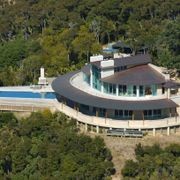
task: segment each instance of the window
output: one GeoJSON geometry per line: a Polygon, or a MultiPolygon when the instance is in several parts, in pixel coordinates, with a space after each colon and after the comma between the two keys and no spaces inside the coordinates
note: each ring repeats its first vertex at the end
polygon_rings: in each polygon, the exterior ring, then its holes
{"type": "Polygon", "coordinates": [[[159,109],[155,110],[153,112],[154,117],[155,116],[161,116],[161,110],[159,109]]]}
{"type": "Polygon", "coordinates": [[[137,86],[133,86],[133,95],[136,96],[136,91],[137,93],[136,87],[137,86]]]}
{"type": "Polygon", "coordinates": [[[115,116],[118,117],[123,117],[123,110],[115,110],[115,116]]]}
{"type": "Polygon", "coordinates": [[[127,66],[119,66],[121,67],[116,67],[114,68],[114,72],[117,72],[127,69],[127,66]]]}
{"type": "Polygon", "coordinates": [[[144,116],[149,117],[147,116],[152,116],[152,110],[145,110],[144,112],[144,116]]]}
{"type": "Polygon", "coordinates": [[[119,95],[125,95],[127,93],[127,89],[125,85],[119,85],[118,87],[119,91],[119,95]]]}
{"type": "Polygon", "coordinates": [[[145,95],[152,95],[152,91],[150,86],[146,86],[145,89],[145,95]]]}
{"type": "Polygon", "coordinates": [[[100,75],[100,71],[97,67],[93,66],[92,67],[92,72],[93,86],[94,88],[100,91],[101,89],[100,75]]]}
{"type": "Polygon", "coordinates": [[[104,83],[104,92],[108,94],[112,94],[116,95],[116,85],[112,84],[104,83]]]}
{"type": "Polygon", "coordinates": [[[105,117],[106,110],[102,108],[99,108],[99,116],[101,117],[105,117]]]}
{"type": "Polygon", "coordinates": [[[165,94],[165,89],[166,88],[162,87],[162,94],[165,94]]]}
{"type": "Polygon", "coordinates": [[[140,96],[144,96],[144,87],[142,86],[141,85],[139,90],[140,92],[140,96]]]}

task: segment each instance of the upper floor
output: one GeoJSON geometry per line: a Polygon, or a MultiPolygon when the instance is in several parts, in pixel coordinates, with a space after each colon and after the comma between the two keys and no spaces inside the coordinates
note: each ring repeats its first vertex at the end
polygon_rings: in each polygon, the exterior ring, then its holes
{"type": "Polygon", "coordinates": [[[91,88],[101,92],[101,93],[120,97],[133,97],[137,99],[147,97],[155,97],[164,98],[170,96],[170,89],[172,89],[174,93],[178,93],[179,85],[175,82],[171,81],[169,74],[165,74],[162,69],[150,63],[152,62],[150,56],[146,54],[141,55],[122,57],[117,57],[117,55],[111,59],[104,59],[102,55],[90,57],[90,64],[85,66],[82,70],[84,73],[84,80],[88,83],[91,88]]]}

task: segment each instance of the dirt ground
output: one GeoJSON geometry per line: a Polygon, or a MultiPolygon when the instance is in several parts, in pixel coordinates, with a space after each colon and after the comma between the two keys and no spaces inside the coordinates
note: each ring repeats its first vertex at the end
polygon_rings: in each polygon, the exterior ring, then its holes
{"type": "Polygon", "coordinates": [[[107,146],[111,151],[113,158],[113,162],[116,170],[116,174],[111,178],[114,180],[118,180],[122,179],[121,174],[121,169],[123,168],[124,164],[127,159],[134,159],[135,157],[134,149],[136,145],[136,144],[140,143],[143,145],[152,145],[155,143],[157,143],[161,145],[161,147],[163,147],[167,146],[172,143],[180,143],[180,132],[179,134],[169,135],[171,136],[159,135],[155,136],[157,137],[149,136],[145,136],[145,137],[141,139],[137,138],[128,138],[114,137],[110,137],[103,135],[102,136],[107,146]]]}

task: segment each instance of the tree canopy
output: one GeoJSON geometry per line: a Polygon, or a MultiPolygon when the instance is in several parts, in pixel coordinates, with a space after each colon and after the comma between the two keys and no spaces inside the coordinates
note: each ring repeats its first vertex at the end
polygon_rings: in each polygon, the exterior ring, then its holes
{"type": "Polygon", "coordinates": [[[110,152],[106,147],[103,140],[99,137],[91,138],[80,133],[76,127],[74,121],[70,120],[64,115],[60,113],[51,114],[50,111],[46,110],[41,113],[32,113],[30,117],[19,120],[18,121],[12,113],[0,113],[0,146],[2,147],[0,150],[0,179],[26,180],[27,179],[35,180],[42,179],[58,179],[104,179],[111,176],[114,172],[113,165],[111,161],[112,157],[110,152]]]}
{"type": "Polygon", "coordinates": [[[124,168],[122,170],[122,174],[125,180],[126,179],[145,179],[149,180],[160,179],[176,180],[180,179],[180,168],[179,170],[180,164],[180,145],[178,144],[172,144],[163,149],[157,144],[155,144],[152,146],[146,146],[144,147],[140,144],[138,144],[135,149],[136,159],[136,161],[130,160],[126,161],[124,168]]]}
{"type": "Polygon", "coordinates": [[[13,0],[9,1],[5,0],[0,0],[0,79],[1,85],[16,84],[27,84],[34,81],[37,77],[37,70],[40,66],[44,66],[47,70],[47,76],[56,76],[78,68],[88,60],[90,55],[100,53],[102,45],[115,41],[122,40],[127,44],[136,52],[142,48],[147,48],[153,59],[156,64],[165,66],[169,68],[175,68],[179,69],[179,54],[180,50],[179,39],[180,20],[179,13],[179,4],[177,0],[130,0],[79,0],[60,0],[56,1],[48,0],[13,0]],[[17,81],[6,81],[4,77],[4,68],[11,68],[11,72],[17,81]],[[32,63],[35,69],[33,74],[26,70],[29,63],[32,63]],[[22,78],[18,78],[21,74],[22,78]]]}

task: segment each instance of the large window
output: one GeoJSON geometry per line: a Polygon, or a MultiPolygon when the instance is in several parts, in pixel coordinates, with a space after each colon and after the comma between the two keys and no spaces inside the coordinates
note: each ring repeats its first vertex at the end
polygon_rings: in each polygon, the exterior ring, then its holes
{"type": "Polygon", "coordinates": [[[154,110],[144,110],[144,115],[145,119],[154,119],[162,117],[161,116],[161,109],[158,109],[154,110]]]}
{"type": "Polygon", "coordinates": [[[152,95],[152,93],[151,86],[145,86],[145,95],[152,95]]]}
{"type": "Polygon", "coordinates": [[[100,70],[94,66],[92,66],[92,73],[93,79],[92,77],[93,83],[93,88],[94,88],[100,91],[101,89],[100,74],[100,70]]]}
{"type": "Polygon", "coordinates": [[[89,76],[84,73],[83,74],[83,80],[89,84],[90,84],[90,76],[89,76]]]}
{"type": "Polygon", "coordinates": [[[148,85],[144,86],[140,86],[139,89],[140,93],[139,91],[140,96],[151,95],[156,96],[157,94],[157,85],[148,85]]]}
{"type": "Polygon", "coordinates": [[[128,119],[132,119],[132,111],[130,110],[115,110],[115,117],[117,118],[128,119]]]}
{"type": "Polygon", "coordinates": [[[116,85],[107,83],[104,83],[104,93],[116,95],[116,85]]]}
{"type": "Polygon", "coordinates": [[[126,85],[120,85],[118,86],[119,94],[120,96],[125,95],[126,95],[127,91],[127,89],[126,85]]]}

